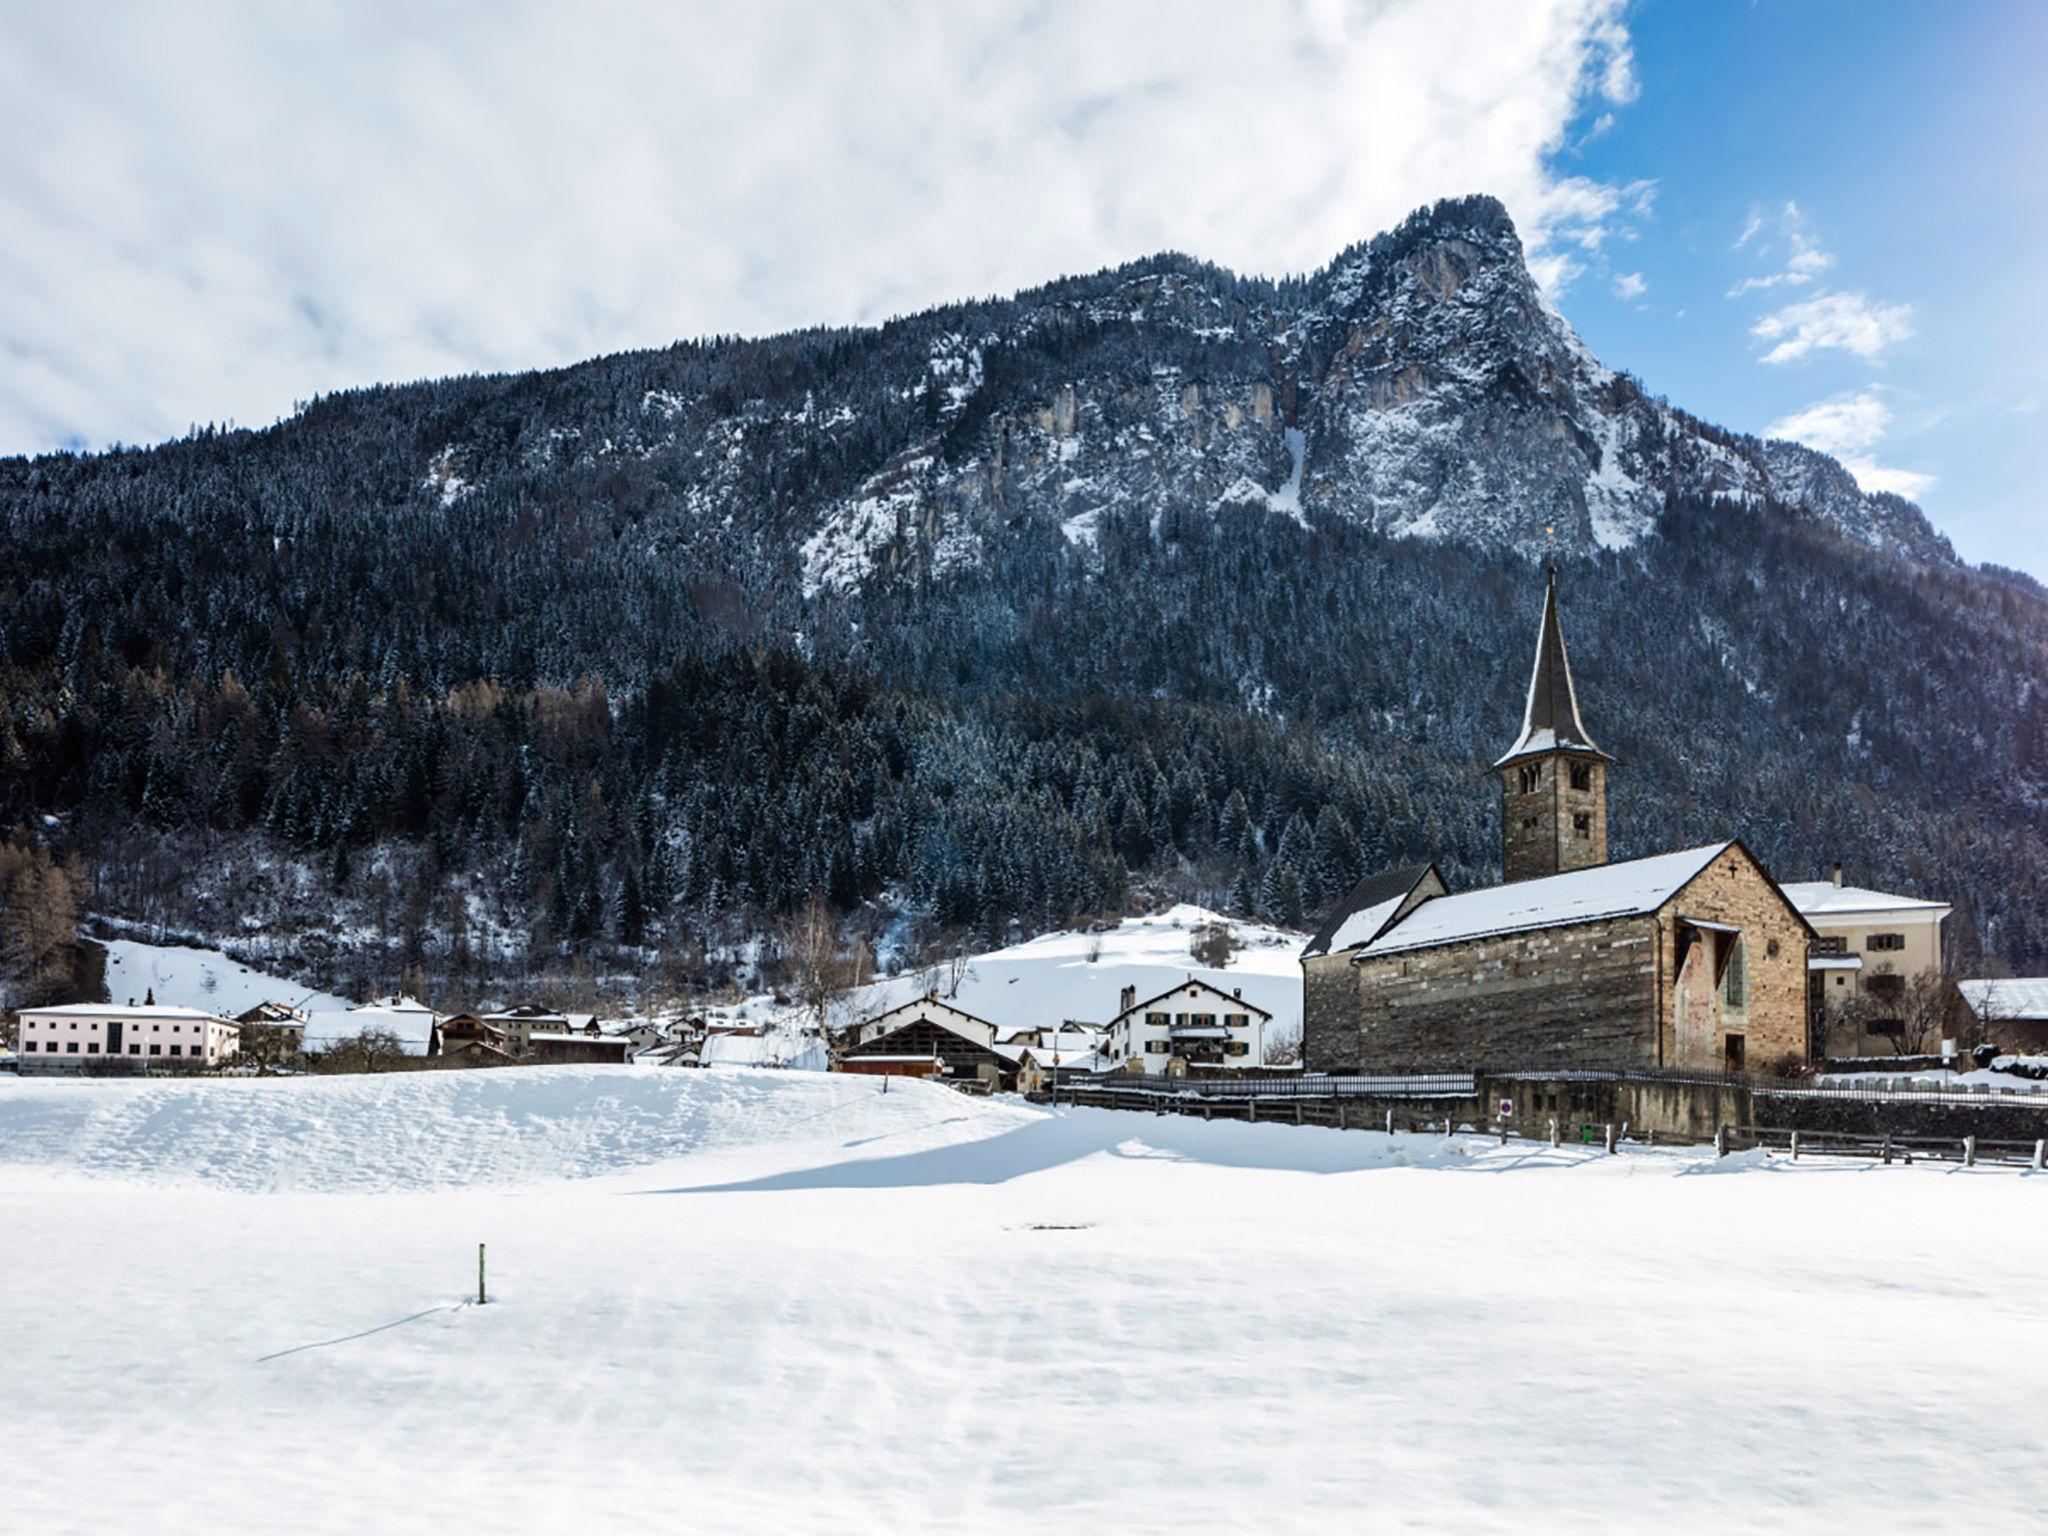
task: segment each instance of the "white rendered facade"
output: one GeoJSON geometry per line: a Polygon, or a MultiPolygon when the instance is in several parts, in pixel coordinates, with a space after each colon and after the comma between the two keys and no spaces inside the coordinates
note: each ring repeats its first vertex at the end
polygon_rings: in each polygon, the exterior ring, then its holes
{"type": "Polygon", "coordinates": [[[72,1071],[111,1066],[117,1060],[138,1071],[217,1066],[238,1052],[240,1030],[234,1021],[193,1009],[169,1006],[82,1004],[20,1011],[17,1055],[24,1072],[72,1071]]]}

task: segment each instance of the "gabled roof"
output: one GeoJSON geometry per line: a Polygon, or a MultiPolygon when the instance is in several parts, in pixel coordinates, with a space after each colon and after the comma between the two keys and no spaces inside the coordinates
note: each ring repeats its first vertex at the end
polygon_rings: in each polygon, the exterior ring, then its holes
{"type": "Polygon", "coordinates": [[[1971,1010],[1981,1022],[2012,1021],[2032,1021],[2048,1019],[2048,977],[1963,980],[1957,983],[1958,990],[1971,1010]]]}
{"type": "Polygon", "coordinates": [[[1361,959],[1489,937],[1655,912],[1735,843],[1723,842],[1698,848],[1598,866],[1427,900],[1356,954],[1361,959]]]}
{"type": "Polygon", "coordinates": [[[1111,1021],[1109,1027],[1113,1028],[1117,1022],[1146,1010],[1152,1006],[1190,987],[1210,992],[1229,1005],[1231,1011],[1241,1011],[1256,1014],[1264,1019],[1272,1019],[1272,1013],[1241,997],[1228,993],[1201,979],[1190,976],[1164,992],[1122,1010],[1111,1021]]]}
{"type": "Polygon", "coordinates": [[[1606,754],[1595,744],[1581,721],[1557,608],[1555,569],[1550,572],[1522,730],[1515,743],[1493,765],[1496,769],[1522,757],[1564,750],[1606,758],[1606,754]]]}
{"type": "Polygon", "coordinates": [[[1303,951],[1304,957],[1336,953],[1370,942],[1384,930],[1404,902],[1427,876],[1434,872],[1434,864],[1424,863],[1380,872],[1362,878],[1342,901],[1335,905],[1303,951]]]}
{"type": "Polygon", "coordinates": [[[854,1031],[856,1040],[864,1041],[892,1032],[896,1026],[890,1023],[897,1015],[920,1009],[936,1009],[979,1027],[987,1032],[987,1041],[993,1042],[999,1030],[995,1024],[927,993],[913,998],[861,1021],[854,1031]]]}
{"type": "Polygon", "coordinates": [[[1781,887],[1786,896],[1808,921],[1855,915],[1890,915],[1899,917],[1945,915],[1951,910],[1949,904],[1853,886],[1839,886],[1829,880],[1790,882],[1781,887]]]}

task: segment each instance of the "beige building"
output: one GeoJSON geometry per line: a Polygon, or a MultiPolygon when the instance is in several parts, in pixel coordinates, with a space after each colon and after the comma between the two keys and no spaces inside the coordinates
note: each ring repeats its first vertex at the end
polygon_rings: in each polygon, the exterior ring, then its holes
{"type": "Polygon", "coordinates": [[[1928,1011],[1909,1007],[1914,983],[1941,974],[1942,924],[1952,909],[1946,903],[1844,884],[1840,865],[1831,880],[1787,883],[1783,891],[1817,934],[1809,957],[1809,987],[1813,1010],[1825,1029],[1825,1054],[1845,1058],[1938,1048],[1938,1041],[1906,1041],[1909,1015],[1928,1011]]]}
{"type": "Polygon", "coordinates": [[[23,1072],[188,1070],[215,1067],[238,1052],[239,1028],[234,1021],[194,1009],[157,1005],[78,1004],[20,1011],[18,1054],[23,1072]]]}

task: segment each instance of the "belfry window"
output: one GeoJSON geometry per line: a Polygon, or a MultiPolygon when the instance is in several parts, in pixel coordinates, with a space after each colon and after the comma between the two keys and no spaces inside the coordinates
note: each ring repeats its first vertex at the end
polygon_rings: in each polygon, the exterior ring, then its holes
{"type": "Polygon", "coordinates": [[[1575,835],[1582,838],[1589,838],[1591,831],[1591,817],[1589,812],[1576,812],[1573,817],[1573,825],[1575,835]]]}
{"type": "Polygon", "coordinates": [[[1519,773],[1520,791],[1525,794],[1535,792],[1541,785],[1541,766],[1536,764],[1521,766],[1519,773]]]}
{"type": "Polygon", "coordinates": [[[1570,765],[1570,787],[1575,790],[1587,791],[1592,788],[1592,772],[1590,764],[1574,763],[1570,765]]]}

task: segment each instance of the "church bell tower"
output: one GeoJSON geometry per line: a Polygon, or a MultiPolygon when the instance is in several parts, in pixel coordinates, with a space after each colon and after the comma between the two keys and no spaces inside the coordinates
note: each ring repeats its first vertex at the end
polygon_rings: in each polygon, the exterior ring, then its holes
{"type": "Polygon", "coordinates": [[[1556,570],[1550,570],[1534,664],[1520,736],[1493,766],[1502,779],[1503,878],[1510,882],[1552,875],[1607,862],[1606,770],[1613,760],[1594,743],[1582,724],[1557,609],[1556,570]]]}

